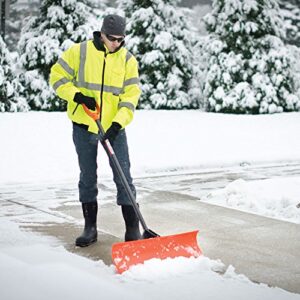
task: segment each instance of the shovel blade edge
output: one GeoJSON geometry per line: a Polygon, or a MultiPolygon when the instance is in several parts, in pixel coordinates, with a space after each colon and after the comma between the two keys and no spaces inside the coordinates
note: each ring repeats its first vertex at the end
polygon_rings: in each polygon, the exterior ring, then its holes
{"type": "Polygon", "coordinates": [[[112,260],[118,273],[120,274],[127,270],[134,265],[140,264],[147,260],[155,258],[161,259],[181,257],[198,257],[203,254],[197,243],[197,238],[198,230],[194,231],[172,235],[140,240],[113,244],[112,249],[112,260]]]}

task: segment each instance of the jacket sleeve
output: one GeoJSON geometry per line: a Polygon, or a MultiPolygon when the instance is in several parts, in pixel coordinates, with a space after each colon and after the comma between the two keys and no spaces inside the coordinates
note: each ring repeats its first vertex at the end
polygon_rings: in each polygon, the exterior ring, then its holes
{"type": "Polygon", "coordinates": [[[63,99],[67,101],[73,101],[75,94],[80,90],[74,86],[74,81],[76,77],[78,71],[79,57],[80,53],[79,52],[79,44],[75,44],[63,53],[56,63],[52,67],[50,73],[50,84],[53,88],[58,96],[63,99]]]}
{"type": "Polygon", "coordinates": [[[120,99],[117,113],[113,121],[119,123],[123,128],[129,124],[132,121],[134,112],[138,102],[141,92],[139,85],[138,63],[136,59],[129,51],[127,54],[128,59],[126,65],[125,77],[123,89],[123,93],[119,95],[120,99]]]}

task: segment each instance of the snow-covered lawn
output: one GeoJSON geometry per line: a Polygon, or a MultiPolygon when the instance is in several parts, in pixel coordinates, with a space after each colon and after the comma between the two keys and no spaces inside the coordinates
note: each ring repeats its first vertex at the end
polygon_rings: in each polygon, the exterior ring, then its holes
{"type": "MultiPolygon", "coordinates": [[[[122,275],[116,275],[113,266],[106,266],[100,261],[95,262],[70,253],[47,238],[21,231],[13,218],[7,215],[4,209],[6,203],[2,203],[3,210],[0,215],[0,294],[2,299],[77,299],[97,297],[104,299],[116,299],[122,297],[133,299],[299,299],[299,295],[292,294],[282,290],[252,283],[245,276],[236,274],[232,266],[225,270],[222,262],[203,257],[196,259],[182,259],[159,261],[151,261],[142,266],[137,266],[122,275]]],[[[197,111],[137,111],[134,122],[127,129],[132,165],[133,177],[201,171],[214,168],[229,167],[243,168],[250,165],[300,161],[300,141],[298,137],[300,130],[299,113],[258,116],[245,116],[202,113],[197,111]]],[[[29,112],[31,113],[1,114],[0,123],[0,131],[2,142],[0,149],[0,197],[2,187],[17,186],[23,183],[41,184],[47,182],[78,181],[77,159],[72,142],[71,124],[64,113],[29,112]]],[[[300,201],[300,177],[294,175],[290,177],[248,181],[240,179],[229,183],[226,187],[202,196],[201,200],[216,204],[249,211],[293,222],[300,223],[300,217],[297,205],[300,201]]],[[[111,175],[105,152],[99,151],[99,177],[110,177],[111,175]]],[[[191,193],[197,195],[195,188],[191,193]]]]}
{"type": "MultiPolygon", "coordinates": [[[[183,172],[191,172],[204,171],[212,168],[245,166],[244,172],[247,172],[247,166],[259,164],[270,164],[274,163],[300,161],[300,141],[298,137],[300,130],[300,113],[250,116],[203,113],[198,111],[137,111],[134,121],[127,129],[132,167],[133,177],[183,172]]],[[[65,113],[30,112],[14,114],[5,113],[0,116],[0,130],[2,141],[0,149],[0,185],[10,183],[45,182],[78,181],[78,172],[77,159],[72,140],[72,126],[65,113]]],[[[261,180],[248,182],[241,180],[231,182],[225,189],[217,190],[202,197],[203,201],[248,211],[294,222],[300,223],[300,210],[296,206],[300,201],[300,178],[294,177],[290,178],[261,180]]],[[[111,172],[106,155],[100,146],[100,150],[98,162],[100,177],[111,177],[111,172]]],[[[200,191],[196,190],[192,194],[197,197],[200,191]]]]}
{"type": "MultiPolygon", "coordinates": [[[[254,116],[213,114],[196,111],[137,111],[134,120],[127,129],[132,166],[132,171],[134,176],[157,173],[162,171],[199,170],[210,167],[232,166],[246,163],[251,164],[285,161],[300,161],[300,142],[298,137],[300,129],[300,113],[290,113],[254,116]]],[[[2,144],[0,151],[1,162],[0,167],[0,183],[55,181],[67,179],[77,180],[78,176],[77,158],[73,147],[71,122],[67,118],[65,113],[30,112],[14,114],[6,113],[1,114],[0,123],[0,129],[2,144]]],[[[105,176],[111,173],[103,150],[99,155],[99,176],[105,176]]]]}

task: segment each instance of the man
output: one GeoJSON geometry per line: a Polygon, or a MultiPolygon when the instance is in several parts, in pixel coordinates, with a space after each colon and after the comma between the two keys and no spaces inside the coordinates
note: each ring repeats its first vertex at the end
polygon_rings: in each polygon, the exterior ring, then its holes
{"type": "MultiPolygon", "coordinates": [[[[76,240],[76,245],[82,247],[87,246],[97,241],[97,213],[98,209],[97,200],[98,189],[97,184],[97,155],[98,143],[97,138],[98,128],[96,122],[86,114],[82,106],[83,103],[91,110],[95,110],[97,102],[101,109],[100,121],[106,133],[104,138],[109,140],[119,161],[123,171],[135,196],[135,191],[130,172],[130,165],[126,135],[124,128],[132,121],[134,111],[139,99],[140,93],[137,62],[134,56],[124,47],[125,29],[125,19],[117,15],[109,15],[104,18],[101,32],[94,32],[93,39],[86,42],[75,44],[63,53],[61,57],[51,69],[50,82],[59,97],[68,102],[67,114],[73,123],[73,139],[78,157],[80,170],[79,191],[79,197],[82,207],[85,224],[83,232],[76,240]]],[[[113,178],[117,188],[117,204],[121,206],[126,228],[125,235],[125,241],[141,239],[138,219],[129,199],[116,173],[113,178]]]]}

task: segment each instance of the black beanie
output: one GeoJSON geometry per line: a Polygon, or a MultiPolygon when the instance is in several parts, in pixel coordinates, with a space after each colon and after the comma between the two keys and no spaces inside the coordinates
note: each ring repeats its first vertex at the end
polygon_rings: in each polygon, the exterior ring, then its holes
{"type": "Polygon", "coordinates": [[[116,35],[125,36],[125,27],[126,25],[125,18],[122,17],[118,15],[108,15],[104,18],[102,26],[101,31],[102,32],[106,34],[112,35],[116,35]]]}

